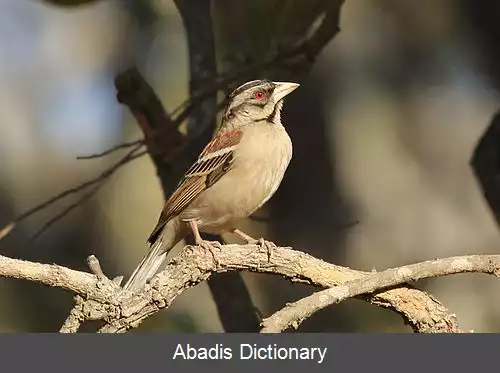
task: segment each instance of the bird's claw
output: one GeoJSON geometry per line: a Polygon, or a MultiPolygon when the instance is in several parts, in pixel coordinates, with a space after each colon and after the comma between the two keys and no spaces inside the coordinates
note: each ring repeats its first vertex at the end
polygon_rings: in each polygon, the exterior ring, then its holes
{"type": "Polygon", "coordinates": [[[199,243],[197,244],[205,250],[210,252],[215,263],[218,268],[220,264],[219,258],[218,260],[215,250],[216,246],[220,251],[221,245],[219,242],[215,241],[205,241],[205,240],[198,242],[199,243]]]}
{"type": "Polygon", "coordinates": [[[273,242],[265,240],[265,239],[261,237],[256,242],[257,245],[261,248],[266,250],[268,259],[268,261],[269,263],[272,256],[272,253],[276,246],[273,242]]]}
{"type": "Polygon", "coordinates": [[[238,229],[234,229],[233,232],[249,244],[253,245],[257,245],[259,248],[264,249],[267,251],[268,261],[269,262],[272,255],[272,253],[273,249],[277,247],[276,246],[273,242],[268,241],[263,238],[255,239],[243,232],[238,229]]]}

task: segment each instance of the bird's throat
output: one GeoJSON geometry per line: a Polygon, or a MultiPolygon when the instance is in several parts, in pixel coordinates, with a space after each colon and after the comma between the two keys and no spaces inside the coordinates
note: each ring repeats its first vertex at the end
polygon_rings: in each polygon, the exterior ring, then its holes
{"type": "Polygon", "coordinates": [[[273,111],[266,119],[267,121],[272,123],[275,124],[281,123],[281,112],[283,105],[283,100],[281,100],[275,104],[273,111]]]}

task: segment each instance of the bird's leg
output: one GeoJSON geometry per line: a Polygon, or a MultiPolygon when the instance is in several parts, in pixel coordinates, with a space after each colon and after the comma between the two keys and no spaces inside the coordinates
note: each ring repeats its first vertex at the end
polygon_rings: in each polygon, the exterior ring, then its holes
{"type": "Polygon", "coordinates": [[[249,244],[255,244],[259,241],[257,240],[238,229],[234,229],[232,232],[249,244]]]}
{"type": "Polygon", "coordinates": [[[189,224],[194,236],[195,243],[204,249],[210,252],[217,266],[220,264],[218,259],[216,256],[213,244],[211,242],[203,240],[199,232],[198,227],[196,220],[189,220],[189,224]]]}
{"type": "Polygon", "coordinates": [[[250,236],[242,231],[238,229],[234,229],[232,232],[238,236],[249,244],[255,244],[261,247],[261,248],[265,248],[267,252],[268,260],[269,262],[272,255],[272,251],[277,246],[272,242],[268,241],[263,238],[256,239],[250,236]]]}

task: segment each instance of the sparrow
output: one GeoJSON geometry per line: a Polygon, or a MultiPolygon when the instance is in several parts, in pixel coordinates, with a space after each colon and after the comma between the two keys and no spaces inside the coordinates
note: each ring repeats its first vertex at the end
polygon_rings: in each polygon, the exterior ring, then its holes
{"type": "Polygon", "coordinates": [[[258,241],[236,228],[241,220],[246,218],[266,203],[278,189],[292,156],[292,142],[281,122],[281,114],[284,98],[300,85],[290,82],[275,82],[268,80],[254,80],[241,85],[231,93],[219,127],[212,139],[205,147],[194,164],[189,168],[164,206],[157,224],[148,238],[149,250],[123,288],[133,292],[141,289],[156,273],[171,249],[192,232],[196,244],[211,252],[216,261],[213,243],[202,239],[200,232],[212,234],[220,234],[224,232],[232,232],[249,243],[253,243],[258,241]]]}

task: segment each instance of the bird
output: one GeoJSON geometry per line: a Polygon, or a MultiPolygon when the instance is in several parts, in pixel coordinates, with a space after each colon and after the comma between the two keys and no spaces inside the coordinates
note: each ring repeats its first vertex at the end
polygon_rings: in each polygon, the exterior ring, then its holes
{"type": "Polygon", "coordinates": [[[261,207],[272,197],[281,183],[292,157],[292,142],[285,128],[281,122],[281,113],[285,97],[300,86],[296,82],[276,82],[265,79],[248,81],[235,89],[229,96],[220,125],[211,140],[204,148],[195,162],[186,172],[165,204],[156,225],[148,238],[149,250],[124,286],[124,289],[134,292],[138,291],[156,274],[170,250],[192,232],[196,245],[210,251],[216,260],[213,242],[203,240],[200,233],[217,234],[232,232],[249,243],[264,242],[253,238],[237,228],[239,223],[261,207]]]}

